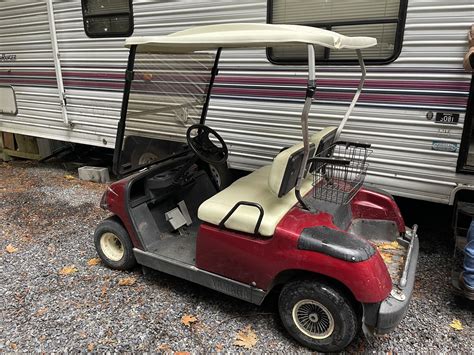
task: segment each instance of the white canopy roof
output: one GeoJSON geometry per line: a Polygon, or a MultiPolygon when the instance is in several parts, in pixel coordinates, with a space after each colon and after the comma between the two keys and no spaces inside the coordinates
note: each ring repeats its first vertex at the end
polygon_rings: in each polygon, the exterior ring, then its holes
{"type": "Polygon", "coordinates": [[[184,53],[202,50],[208,50],[220,48],[269,47],[308,44],[317,45],[333,49],[362,49],[377,45],[377,39],[370,37],[349,37],[330,31],[312,27],[296,25],[284,25],[249,23],[233,23],[195,27],[163,36],[130,37],[126,41],[125,46],[138,45],[138,51],[143,52],[172,53],[184,53]]]}

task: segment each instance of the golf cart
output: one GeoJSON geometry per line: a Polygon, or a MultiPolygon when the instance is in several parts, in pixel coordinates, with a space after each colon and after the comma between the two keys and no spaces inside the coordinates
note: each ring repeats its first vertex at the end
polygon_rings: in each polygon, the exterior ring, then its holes
{"type": "Polygon", "coordinates": [[[321,351],[339,351],[351,343],[361,326],[366,334],[384,334],[395,328],[406,312],[412,292],[418,255],[417,227],[407,228],[396,204],[390,194],[363,186],[370,149],[368,144],[340,141],[339,136],[361,92],[365,75],[361,49],[376,45],[376,40],[368,37],[348,37],[330,31],[302,26],[247,23],[203,26],[159,37],[130,37],[125,44],[130,50],[121,116],[116,142],[114,165],[116,173],[128,176],[110,185],[102,197],[101,206],[114,214],[96,227],[95,246],[105,265],[117,269],[130,269],[136,264],[176,276],[258,305],[271,293],[278,293],[280,317],[284,326],[295,339],[309,348],[321,351]],[[301,120],[302,142],[282,150],[272,162],[224,187],[218,187],[208,168],[209,164],[225,164],[228,154],[227,142],[215,131],[204,124],[221,51],[227,48],[273,47],[302,45],[308,50],[308,82],[301,120]],[[310,136],[308,130],[308,116],[315,91],[315,50],[316,46],[356,50],[362,72],[362,79],[352,102],[339,127],[329,127],[310,136]],[[137,166],[131,163],[126,151],[127,141],[135,139],[139,127],[141,131],[158,132],[163,135],[179,131],[186,140],[173,154],[164,159],[137,166]]]}

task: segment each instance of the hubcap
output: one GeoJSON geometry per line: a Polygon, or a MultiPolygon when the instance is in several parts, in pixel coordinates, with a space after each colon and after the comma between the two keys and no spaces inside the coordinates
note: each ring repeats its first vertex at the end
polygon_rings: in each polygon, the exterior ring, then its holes
{"type": "Polygon", "coordinates": [[[311,338],[320,340],[328,337],[334,332],[334,320],[332,315],[327,308],[317,301],[306,299],[298,302],[293,308],[292,313],[293,321],[300,331],[311,338]]]}
{"type": "Polygon", "coordinates": [[[147,164],[155,161],[158,160],[158,156],[156,154],[149,152],[145,152],[147,153],[143,153],[139,158],[138,163],[141,167],[141,165],[145,165],[147,164]]]}
{"type": "Polygon", "coordinates": [[[102,251],[107,258],[113,261],[117,261],[121,260],[124,255],[124,249],[122,244],[118,237],[114,233],[108,232],[103,234],[100,240],[100,246],[102,251]]]}

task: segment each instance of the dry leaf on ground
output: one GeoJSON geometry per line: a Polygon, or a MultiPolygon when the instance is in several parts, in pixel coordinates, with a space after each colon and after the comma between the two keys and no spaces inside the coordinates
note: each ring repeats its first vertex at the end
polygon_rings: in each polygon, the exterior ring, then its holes
{"type": "Polygon", "coordinates": [[[73,180],[76,178],[74,176],[70,175],[64,175],[64,178],[67,180],[73,180]]]}
{"type": "Polygon", "coordinates": [[[94,345],[93,343],[89,343],[87,346],[87,350],[90,352],[92,352],[94,349],[94,345]]]}
{"type": "Polygon", "coordinates": [[[454,329],[459,331],[464,329],[461,322],[459,321],[461,320],[455,319],[448,325],[454,329]]]}
{"type": "Polygon", "coordinates": [[[60,275],[69,275],[78,271],[78,270],[74,265],[70,265],[62,268],[59,272],[60,275]]]}
{"type": "Polygon", "coordinates": [[[189,315],[185,315],[181,318],[181,322],[186,326],[190,326],[192,322],[193,323],[197,321],[197,318],[195,316],[189,315]]]}
{"type": "Polygon", "coordinates": [[[108,285],[107,283],[103,285],[101,291],[101,297],[104,297],[107,293],[108,285]]]}
{"type": "Polygon", "coordinates": [[[185,351],[178,351],[173,354],[175,355],[189,355],[192,353],[185,351]]]}
{"type": "Polygon", "coordinates": [[[158,346],[158,350],[166,352],[171,350],[171,349],[170,345],[166,344],[162,344],[158,346]]]}
{"type": "Polygon", "coordinates": [[[88,259],[87,265],[92,266],[100,264],[101,261],[100,258],[93,258],[89,260],[88,259]]]}
{"type": "Polygon", "coordinates": [[[258,339],[257,336],[253,330],[252,331],[251,325],[249,325],[242,330],[237,334],[236,339],[233,344],[237,346],[247,348],[245,349],[250,349],[256,344],[258,339]]]}
{"type": "Polygon", "coordinates": [[[215,347],[215,351],[218,352],[219,352],[223,351],[224,346],[221,344],[217,344],[215,347]]]}
{"type": "Polygon", "coordinates": [[[394,242],[388,242],[377,245],[378,248],[384,250],[391,250],[404,248],[396,241],[392,241],[394,242]]]}
{"type": "Polygon", "coordinates": [[[41,316],[45,314],[46,312],[47,314],[48,308],[42,308],[38,309],[35,313],[35,316],[41,316]]]}
{"type": "Polygon", "coordinates": [[[14,253],[18,251],[19,250],[12,245],[13,244],[8,244],[5,249],[7,252],[11,254],[12,253],[14,253]]]}
{"type": "Polygon", "coordinates": [[[118,285],[121,286],[130,286],[134,284],[135,284],[136,280],[134,277],[126,277],[128,278],[123,278],[118,281],[118,285]]]}
{"type": "Polygon", "coordinates": [[[380,254],[383,259],[385,263],[391,263],[392,261],[392,255],[388,253],[384,252],[380,252],[380,254]]]}
{"type": "Polygon", "coordinates": [[[12,343],[12,341],[9,345],[12,350],[16,350],[17,348],[17,347],[16,343],[12,343]]]}

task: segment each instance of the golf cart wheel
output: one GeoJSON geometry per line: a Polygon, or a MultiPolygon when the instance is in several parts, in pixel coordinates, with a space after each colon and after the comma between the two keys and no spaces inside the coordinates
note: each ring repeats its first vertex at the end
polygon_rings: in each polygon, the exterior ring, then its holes
{"type": "Polygon", "coordinates": [[[113,269],[122,270],[129,270],[135,266],[136,262],[133,252],[133,247],[128,234],[117,217],[113,216],[106,219],[99,224],[95,231],[94,237],[95,247],[99,256],[105,265],[113,269]]]}
{"type": "Polygon", "coordinates": [[[232,175],[230,170],[227,165],[227,163],[222,163],[224,164],[209,164],[209,170],[212,178],[216,184],[219,188],[221,190],[227,187],[233,182],[232,179],[232,175]]]}
{"type": "Polygon", "coordinates": [[[325,283],[306,280],[300,280],[286,284],[280,293],[278,305],[280,317],[285,328],[298,342],[311,349],[322,352],[336,352],[341,351],[352,342],[358,331],[359,322],[357,314],[350,300],[342,293],[335,288],[325,283]]]}

